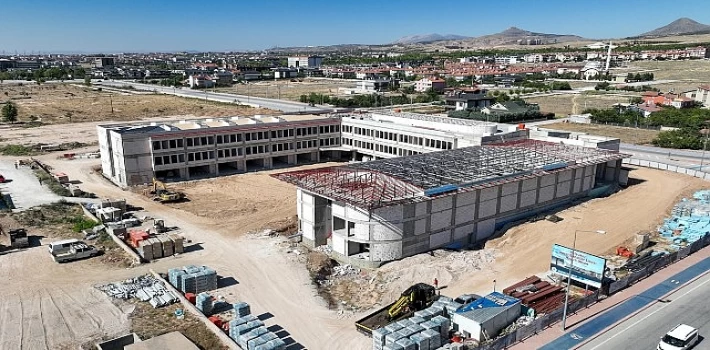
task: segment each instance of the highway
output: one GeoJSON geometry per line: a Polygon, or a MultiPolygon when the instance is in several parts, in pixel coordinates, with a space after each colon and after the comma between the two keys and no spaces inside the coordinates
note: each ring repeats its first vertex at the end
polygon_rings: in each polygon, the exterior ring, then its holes
{"type": "Polygon", "coordinates": [[[209,89],[195,90],[187,88],[178,88],[124,81],[105,81],[95,83],[94,85],[99,85],[114,87],[123,87],[128,85],[132,86],[137,90],[154,91],[165,94],[170,94],[183,97],[204,99],[212,101],[227,103],[235,103],[276,110],[289,113],[300,112],[321,112],[325,111],[332,112],[333,108],[318,106],[311,106],[305,103],[296,102],[276,99],[255,97],[234,94],[210,92],[209,89]]]}
{"type": "MultiPolygon", "coordinates": [[[[656,302],[642,312],[616,325],[579,349],[586,350],[619,349],[655,349],[661,337],[674,326],[680,323],[684,323],[699,329],[700,335],[706,338],[710,338],[710,280],[710,274],[706,274],[699,279],[679,289],[667,297],[668,302],[656,302]]],[[[710,339],[706,339],[697,345],[695,349],[710,349],[710,339]]]]}

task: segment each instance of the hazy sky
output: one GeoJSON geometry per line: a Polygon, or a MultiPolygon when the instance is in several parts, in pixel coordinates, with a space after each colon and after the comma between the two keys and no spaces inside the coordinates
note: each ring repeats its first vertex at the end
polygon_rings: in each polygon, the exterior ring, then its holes
{"type": "Polygon", "coordinates": [[[434,0],[423,1],[383,0],[303,0],[299,1],[263,0],[210,0],[206,1],[162,0],[124,1],[84,0],[0,0],[0,53],[29,52],[33,51],[52,52],[65,51],[106,52],[201,50],[227,51],[292,46],[325,45],[349,43],[385,44],[407,35],[438,33],[474,36],[496,33],[512,26],[536,32],[579,35],[590,38],[628,37],[654,29],[681,17],[688,17],[702,23],[710,24],[710,1],[662,2],[643,0],[597,0],[593,1],[555,0],[452,1],[434,0]]]}

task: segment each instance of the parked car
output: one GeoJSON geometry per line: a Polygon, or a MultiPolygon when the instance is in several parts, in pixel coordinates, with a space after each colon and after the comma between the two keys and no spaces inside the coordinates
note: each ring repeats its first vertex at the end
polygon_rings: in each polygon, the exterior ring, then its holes
{"type": "Polygon", "coordinates": [[[665,335],[661,339],[657,347],[657,350],[686,350],[691,348],[697,344],[699,340],[698,330],[691,326],[684,324],[679,324],[673,328],[665,335]]]}

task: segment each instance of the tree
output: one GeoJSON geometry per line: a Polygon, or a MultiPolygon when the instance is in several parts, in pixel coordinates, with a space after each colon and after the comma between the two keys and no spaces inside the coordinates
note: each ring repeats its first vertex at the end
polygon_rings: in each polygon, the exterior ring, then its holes
{"type": "Polygon", "coordinates": [[[87,74],[84,78],[84,84],[87,86],[91,86],[91,77],[88,75],[87,74]]]}
{"type": "Polygon", "coordinates": [[[17,107],[16,106],[13,102],[7,102],[4,107],[3,105],[2,112],[2,117],[4,121],[13,123],[17,121],[18,111],[17,107]]]}

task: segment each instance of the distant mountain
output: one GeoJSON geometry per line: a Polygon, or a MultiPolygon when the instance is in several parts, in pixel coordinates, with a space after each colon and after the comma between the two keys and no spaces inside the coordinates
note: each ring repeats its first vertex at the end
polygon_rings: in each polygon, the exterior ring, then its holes
{"type": "Polygon", "coordinates": [[[575,41],[589,40],[579,36],[568,34],[552,34],[532,32],[515,27],[511,27],[501,32],[463,40],[467,44],[477,46],[491,46],[516,44],[529,45],[541,45],[575,41]]]}
{"type": "Polygon", "coordinates": [[[687,34],[701,34],[710,32],[710,25],[705,25],[685,17],[676,20],[665,26],[653,30],[639,35],[639,37],[660,37],[687,34]]]}
{"type": "Polygon", "coordinates": [[[442,35],[434,33],[434,34],[415,35],[407,36],[401,38],[391,43],[394,44],[409,44],[424,43],[440,41],[455,40],[467,39],[468,37],[459,35],[451,34],[442,35]]]}

